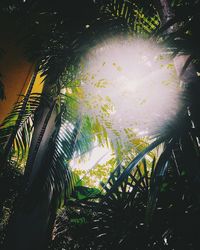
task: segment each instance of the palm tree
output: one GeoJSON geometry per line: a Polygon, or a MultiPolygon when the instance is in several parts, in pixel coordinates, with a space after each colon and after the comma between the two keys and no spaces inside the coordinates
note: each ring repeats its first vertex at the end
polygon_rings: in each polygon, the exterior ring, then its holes
{"type": "MultiPolygon", "coordinates": [[[[21,31],[28,56],[37,63],[35,74],[40,69],[45,76],[45,86],[41,97],[31,95],[31,90],[34,83],[35,75],[34,75],[28,92],[22,102],[18,103],[11,114],[1,126],[3,168],[10,159],[15,145],[19,154],[19,159],[24,154],[29,154],[25,169],[22,189],[15,205],[15,212],[10,221],[8,232],[8,248],[23,249],[44,249],[50,237],[57,210],[59,206],[62,195],[65,191],[67,182],[68,193],[73,186],[73,178],[71,173],[66,167],[66,161],[70,160],[74,152],[79,150],[84,151],[81,143],[77,143],[77,136],[82,129],[77,116],[71,113],[73,102],[66,102],[60,93],[62,88],[70,81],[62,82],[61,77],[70,71],[70,65],[76,65],[80,56],[89,46],[97,43],[100,36],[108,34],[116,34],[126,32],[131,30],[146,36],[152,35],[157,36],[159,41],[166,41],[175,53],[185,51],[194,59],[198,60],[197,45],[193,52],[191,44],[198,44],[195,37],[198,18],[199,1],[193,4],[188,2],[176,1],[174,6],[175,14],[167,7],[167,1],[144,2],[140,1],[100,1],[96,3],[88,0],[86,4],[79,1],[73,1],[71,6],[65,7],[65,1],[54,2],[44,1],[36,1],[1,3],[2,9],[10,14],[21,16],[17,20],[19,24],[24,23],[28,24],[21,31]],[[159,15],[156,8],[160,4],[166,7],[164,12],[159,15]],[[177,22],[182,24],[179,29],[175,27],[177,22]],[[173,25],[173,30],[169,33],[170,26],[173,25]],[[86,40],[88,45],[84,46],[86,40]],[[163,23],[160,28],[157,27],[163,23]]],[[[198,103],[197,94],[197,78],[192,78],[188,75],[192,70],[187,60],[183,76],[185,81],[193,82],[187,87],[194,97],[193,102],[190,106],[190,112],[186,113],[184,128],[176,134],[171,129],[165,138],[161,137],[136,157],[118,178],[108,194],[112,194],[134,170],[145,155],[162,142],[165,141],[165,149],[156,165],[148,200],[148,222],[154,212],[159,189],[166,173],[168,164],[172,157],[181,157],[181,161],[187,165],[186,170],[195,193],[195,189],[199,184],[198,158],[196,152],[198,145],[198,134],[199,120],[196,108],[198,103]],[[194,171],[189,170],[192,161],[194,171]],[[191,127],[191,120],[195,127],[191,127]]],[[[84,141],[87,150],[89,145],[84,141]]],[[[179,168],[176,173],[181,173],[179,168]]]]}
{"type": "Polygon", "coordinates": [[[147,181],[150,175],[142,173],[137,163],[142,159],[146,152],[141,153],[117,178],[113,173],[108,181],[110,187],[106,189],[106,195],[94,210],[97,214],[93,219],[95,221],[84,236],[84,231],[82,237],[89,240],[82,241],[78,241],[79,247],[99,249],[109,249],[114,246],[120,249],[133,249],[133,236],[135,249],[160,249],[171,248],[178,249],[182,248],[189,249],[199,249],[197,228],[199,215],[199,206],[198,202],[191,203],[191,199],[199,200],[197,192],[199,185],[199,172],[198,167],[199,163],[198,150],[198,136],[194,131],[198,131],[197,101],[194,95],[194,85],[196,92],[198,79],[195,68],[199,66],[191,63],[195,56],[188,48],[192,48],[191,44],[192,37],[185,37],[188,31],[194,30],[196,19],[198,19],[198,14],[194,10],[194,6],[188,6],[181,2],[179,8],[182,10],[186,9],[187,16],[182,16],[182,11],[178,10],[178,16],[173,14],[170,10],[167,2],[161,1],[161,5],[164,6],[163,21],[164,38],[179,51],[179,50],[191,55],[187,61],[178,54],[175,59],[175,63],[181,63],[182,70],[177,72],[182,74],[182,79],[192,98],[193,102],[189,104],[189,110],[185,117],[186,123],[183,130],[175,136],[172,134],[166,143],[165,149],[156,165],[151,178],[150,186],[146,188],[147,181]],[[176,22],[182,22],[189,19],[192,12],[193,16],[193,21],[177,28],[176,22]],[[181,221],[185,218],[193,230],[189,231],[181,221]],[[144,194],[145,199],[138,194],[139,202],[134,195],[139,191],[144,194]],[[131,186],[131,190],[128,194],[133,197],[132,201],[127,198],[127,193],[131,186]],[[132,178],[139,172],[140,180],[132,178]],[[172,34],[169,31],[170,25],[173,25],[172,34]],[[187,219],[182,215],[190,213],[187,219]],[[133,209],[140,203],[141,208],[133,209]],[[155,222],[164,221],[161,225],[155,222]],[[90,235],[93,228],[96,232],[90,235]],[[139,222],[135,222],[134,218],[138,218],[139,222]],[[177,46],[179,40],[182,46],[177,46]],[[195,173],[191,173],[191,166],[195,173]],[[152,224],[152,215],[155,221],[152,224]],[[151,226],[149,233],[149,222],[151,226]],[[125,219],[124,225],[122,218],[125,219]],[[148,227],[144,228],[145,223],[148,227]],[[119,231],[115,226],[118,225],[119,231]],[[147,206],[147,210],[143,208],[147,206]],[[181,214],[179,217],[177,213],[181,214]]]}
{"type": "MultiPolygon", "coordinates": [[[[17,229],[19,224],[24,224],[23,231],[23,238],[27,240],[22,242],[20,238],[21,233],[10,241],[15,248],[24,249],[30,248],[30,241],[33,249],[42,249],[49,236],[48,232],[51,231],[52,223],[54,219],[57,207],[59,206],[59,200],[66,188],[66,182],[68,179],[68,193],[73,183],[73,179],[66,167],[67,162],[72,156],[74,151],[86,149],[90,142],[89,137],[84,146],[81,142],[81,129],[84,125],[84,121],[80,126],[73,116],[73,110],[70,110],[75,104],[62,105],[66,100],[59,94],[63,84],[59,78],[66,65],[69,61],[71,47],[69,48],[71,36],[76,34],[84,23],[87,22],[87,16],[83,13],[83,20],[77,21],[77,26],[73,33],[61,23],[64,21],[69,28],[70,19],[76,17],[67,15],[63,10],[64,7],[63,2],[56,4],[38,3],[22,3],[14,4],[14,12],[21,15],[19,22],[24,21],[29,17],[29,28],[36,25],[37,19],[43,18],[43,11],[47,12],[45,19],[43,24],[52,19],[51,29],[55,30],[59,35],[54,32],[46,31],[46,35],[39,48],[31,48],[33,57],[37,54],[34,60],[38,61],[39,68],[43,73],[47,75],[45,83],[44,96],[50,96],[49,101],[43,101],[46,97],[40,99],[40,103],[35,103],[31,93],[32,88],[38,68],[37,67],[27,94],[22,102],[17,104],[10,116],[2,125],[2,140],[3,152],[2,157],[5,163],[9,159],[13,145],[18,147],[22,155],[27,147],[29,141],[26,135],[31,133],[32,139],[29,150],[29,154],[25,170],[23,187],[26,189],[20,193],[20,197],[16,205],[16,213],[11,220],[8,235],[14,235],[11,233],[17,229]],[[40,221],[41,225],[36,227],[34,233],[29,232],[26,237],[24,238],[28,226],[34,218],[41,218],[42,215],[45,220],[40,221]],[[32,127],[33,119],[33,114],[37,109],[37,113],[34,119],[34,132],[26,129],[32,127]],[[30,196],[37,195],[36,200],[32,201],[34,205],[30,206],[30,196]],[[57,145],[65,144],[66,150],[64,151],[57,145]],[[37,236],[32,241],[28,234],[37,236]],[[59,53],[64,53],[62,58],[57,57],[59,53]],[[70,118],[68,126],[66,128],[66,122],[70,118]],[[32,218],[29,222],[26,218],[32,218]],[[46,195],[45,202],[42,200],[46,195]],[[29,16],[30,11],[33,15],[29,16]],[[45,43],[53,44],[50,46],[45,43]],[[41,227],[41,231],[37,230],[41,227]]],[[[43,36],[37,36],[37,32],[43,32],[35,29],[35,33],[31,39],[31,43],[43,36]]],[[[93,2],[86,6],[86,10],[93,8],[93,2]]],[[[6,7],[10,10],[11,3],[6,7]]],[[[81,14],[77,10],[75,14],[81,14]]]]}

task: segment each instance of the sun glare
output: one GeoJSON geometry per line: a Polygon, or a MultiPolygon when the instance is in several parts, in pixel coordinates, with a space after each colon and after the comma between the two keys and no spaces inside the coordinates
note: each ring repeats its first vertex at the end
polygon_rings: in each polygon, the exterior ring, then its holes
{"type": "Polygon", "coordinates": [[[80,66],[80,71],[78,75],[84,95],[80,107],[81,112],[99,120],[106,128],[111,139],[118,135],[125,140],[130,133],[137,137],[152,136],[161,132],[165,124],[174,120],[182,105],[181,100],[182,91],[179,85],[179,80],[176,74],[172,59],[165,49],[158,46],[154,42],[141,39],[127,37],[125,38],[119,37],[117,38],[111,38],[90,49],[87,54],[83,57],[80,66]]]}
{"type": "Polygon", "coordinates": [[[96,168],[94,167],[98,164],[103,164],[107,162],[108,160],[112,158],[112,154],[113,154],[112,150],[110,148],[106,147],[98,146],[97,144],[97,146],[93,148],[93,150],[87,153],[84,157],[84,159],[81,157],[75,158],[70,162],[70,166],[74,169],[90,170],[92,168],[96,168]]]}

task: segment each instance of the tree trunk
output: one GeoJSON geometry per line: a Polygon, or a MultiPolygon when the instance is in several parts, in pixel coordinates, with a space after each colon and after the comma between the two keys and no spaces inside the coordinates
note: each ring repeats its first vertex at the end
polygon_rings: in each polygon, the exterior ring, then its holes
{"type": "Polygon", "coordinates": [[[27,104],[29,99],[35,82],[38,72],[38,66],[36,66],[35,70],[28,88],[28,90],[23,101],[22,107],[21,109],[15,125],[13,129],[12,133],[9,138],[4,148],[4,153],[1,160],[1,166],[0,166],[3,170],[6,166],[6,163],[9,156],[10,152],[12,148],[13,143],[17,133],[22,120],[24,114],[26,110],[27,104]]]}
{"type": "MultiPolygon", "coordinates": [[[[5,249],[11,250],[44,250],[47,248],[48,242],[51,232],[50,228],[52,224],[52,218],[55,218],[56,211],[57,207],[51,203],[52,201],[54,193],[53,186],[47,193],[44,189],[43,177],[40,181],[41,176],[40,173],[48,173],[49,161],[48,157],[49,155],[49,146],[51,142],[51,139],[56,127],[55,124],[57,113],[55,105],[55,100],[50,105],[42,101],[37,114],[34,126],[34,131],[31,144],[27,163],[25,172],[24,185],[16,202],[15,210],[10,222],[5,249]],[[35,193],[35,187],[37,190],[35,193]]],[[[48,92],[48,88],[46,86],[43,91],[48,92]]]]}

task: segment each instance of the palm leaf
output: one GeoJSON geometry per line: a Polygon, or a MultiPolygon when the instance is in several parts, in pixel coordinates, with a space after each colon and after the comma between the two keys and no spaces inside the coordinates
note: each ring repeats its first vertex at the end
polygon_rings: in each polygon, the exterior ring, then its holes
{"type": "MultiPolygon", "coordinates": [[[[112,187],[107,194],[108,195],[114,191],[118,186],[119,185],[123,182],[123,180],[127,178],[131,172],[145,156],[146,155],[156,147],[163,142],[164,139],[162,138],[160,138],[156,140],[141,152],[135,157],[133,161],[128,164],[130,165],[127,166],[122,174],[121,173],[119,177],[115,182],[115,183],[112,187]]],[[[118,168],[115,170],[118,171],[118,168]]]]}
{"type": "MultiPolygon", "coordinates": [[[[10,153],[15,139],[23,120],[26,116],[27,107],[32,90],[38,72],[38,68],[37,66],[33,75],[27,92],[21,103],[17,103],[10,115],[5,120],[2,125],[2,126],[6,127],[5,123],[9,123],[9,121],[7,120],[11,119],[12,127],[12,131],[7,138],[3,149],[3,153],[1,155],[1,159],[2,163],[1,168],[5,167],[5,165],[10,153]],[[17,113],[18,111],[17,116],[16,115],[16,111],[17,113]],[[14,117],[14,115],[16,118],[16,121],[14,117]]],[[[23,142],[22,139],[22,134],[21,137],[18,133],[18,139],[20,139],[16,141],[16,146],[17,144],[20,145],[21,143],[21,150],[23,142]]]]}
{"type": "MultiPolygon", "coordinates": [[[[30,166],[34,164],[34,159],[33,155],[28,163],[29,175],[30,175],[27,190],[27,196],[29,192],[33,195],[28,196],[33,197],[42,189],[49,193],[50,193],[52,189],[55,194],[55,199],[59,200],[60,205],[64,200],[64,197],[68,197],[72,191],[74,187],[76,181],[71,170],[69,166],[69,161],[76,155],[84,153],[90,150],[92,146],[93,136],[91,133],[91,126],[88,124],[90,120],[86,119],[81,121],[77,120],[77,115],[73,109],[72,110],[66,109],[67,105],[68,108],[73,106],[72,102],[77,101],[75,100],[67,99],[68,104],[66,105],[61,105],[61,109],[60,113],[56,116],[56,123],[55,130],[47,146],[48,148],[46,158],[40,163],[45,162],[46,167],[39,170],[35,174],[31,176],[30,166]]],[[[50,116],[48,115],[47,119],[45,123],[45,127],[43,126],[41,130],[42,134],[38,137],[38,141],[36,144],[37,148],[34,149],[35,155],[35,159],[37,159],[37,153],[39,149],[42,142],[42,139],[48,124],[50,116]]],[[[66,102],[66,98],[63,98],[64,102],[66,102]]],[[[51,114],[51,111],[48,113],[51,114]]]]}
{"type": "Polygon", "coordinates": [[[15,104],[13,109],[9,115],[5,119],[0,126],[0,140],[1,156],[4,160],[6,156],[6,150],[8,150],[8,145],[10,145],[9,152],[13,152],[13,157],[17,156],[16,161],[20,163],[23,159],[25,160],[30,144],[33,128],[33,121],[34,115],[39,105],[41,98],[41,94],[34,93],[30,95],[28,101],[26,97],[23,97],[21,101],[19,101],[15,104]],[[21,115],[23,108],[23,115],[19,116],[21,115]],[[24,102],[26,102],[26,107],[25,107],[24,102]],[[10,143],[12,138],[12,144],[10,143]]]}

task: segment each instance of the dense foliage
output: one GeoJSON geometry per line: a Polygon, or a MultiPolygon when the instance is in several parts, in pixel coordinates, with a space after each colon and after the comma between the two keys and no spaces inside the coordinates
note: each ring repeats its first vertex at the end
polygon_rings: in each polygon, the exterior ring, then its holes
{"type": "MultiPolygon", "coordinates": [[[[36,63],[36,68],[27,93],[14,107],[10,114],[0,126],[0,215],[1,219],[0,230],[1,243],[7,249],[28,250],[45,249],[48,244],[51,249],[191,249],[199,249],[199,229],[200,224],[199,197],[200,180],[199,107],[199,38],[198,34],[200,2],[196,1],[137,1],[100,0],[96,1],[73,1],[65,8],[66,1],[14,1],[1,1],[0,8],[1,13],[15,19],[21,35],[21,41],[29,58],[36,63]],[[112,147],[115,157],[110,163],[110,177],[101,184],[101,188],[89,188],[69,167],[70,160],[91,150],[96,139],[100,145],[108,143],[108,136],[105,129],[98,122],[85,117],[80,117],[77,106],[81,95],[79,84],[74,78],[80,57],[92,46],[104,39],[106,35],[127,34],[127,33],[155,39],[159,43],[165,43],[174,54],[175,59],[184,53],[189,56],[181,71],[182,84],[187,93],[187,104],[183,112],[184,121],[178,121],[176,126],[172,127],[152,140],[137,140],[139,153],[132,148],[122,148],[120,143],[112,147]],[[44,89],[42,95],[31,92],[38,70],[45,76],[44,89]]],[[[2,83],[0,83],[0,99],[4,97],[2,83]]]]}

